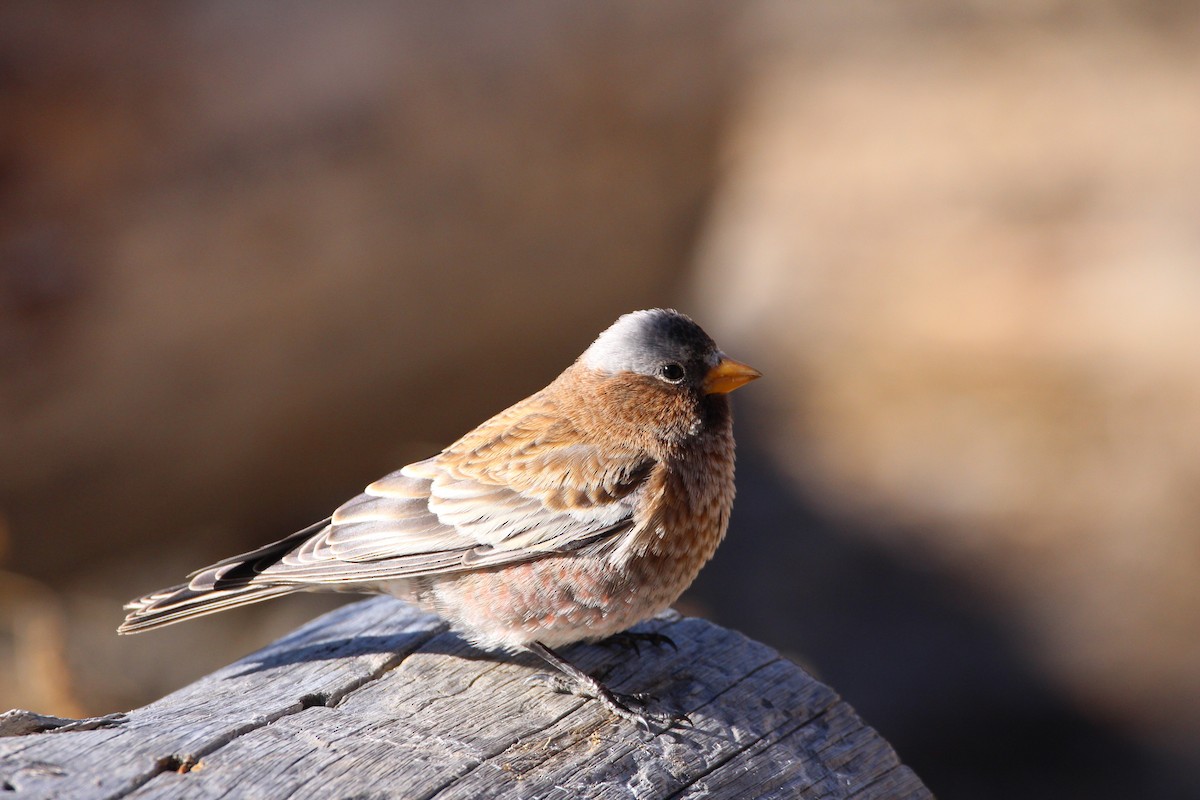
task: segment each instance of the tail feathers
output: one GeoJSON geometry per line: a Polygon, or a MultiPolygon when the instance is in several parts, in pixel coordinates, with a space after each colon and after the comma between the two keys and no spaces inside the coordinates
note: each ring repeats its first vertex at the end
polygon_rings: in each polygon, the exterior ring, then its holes
{"type": "Polygon", "coordinates": [[[130,634],[161,627],[189,619],[258,602],[303,590],[301,585],[263,582],[256,583],[255,578],[293,549],[318,532],[329,523],[326,519],[276,542],[247,553],[225,559],[191,574],[188,583],[156,591],[126,604],[125,609],[129,612],[125,620],[117,629],[119,634],[130,634]]]}
{"type": "Polygon", "coordinates": [[[117,629],[118,634],[131,634],[162,627],[185,620],[259,602],[294,592],[302,588],[295,585],[249,584],[219,589],[194,589],[184,584],[155,592],[128,603],[125,607],[129,612],[125,620],[117,629]]]}
{"type": "Polygon", "coordinates": [[[256,576],[280,560],[284,555],[298,547],[324,529],[332,521],[327,518],[280,540],[269,544],[249,552],[226,558],[189,575],[189,586],[195,589],[203,588],[208,589],[218,588],[219,584],[252,580],[256,576]]]}

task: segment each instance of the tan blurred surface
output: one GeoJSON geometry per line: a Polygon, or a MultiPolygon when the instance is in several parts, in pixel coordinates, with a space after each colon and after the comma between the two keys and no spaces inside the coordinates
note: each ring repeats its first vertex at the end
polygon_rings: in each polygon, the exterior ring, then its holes
{"type": "MultiPolygon", "coordinates": [[[[55,599],[51,619],[66,619],[74,695],[87,708],[139,705],[273,637],[313,612],[314,605],[272,608],[161,637],[115,640],[122,601],[213,560],[308,524],[377,476],[430,452],[553,377],[603,327],[630,307],[664,303],[684,268],[712,177],[729,67],[716,34],[723,16],[715,4],[614,5],[552,9],[539,4],[319,5],[197,3],[157,8],[115,2],[97,10],[68,2],[0,9],[4,125],[0,195],[0,509],[10,529],[4,563],[55,599]]],[[[74,714],[58,695],[0,683],[0,703],[74,714]]]]}
{"type": "Polygon", "coordinates": [[[1174,796],[1200,760],[1200,313],[1200,12],[1172,2],[824,3],[365,4],[286,7],[279,3],[0,7],[0,455],[0,703],[51,713],[105,712],[143,703],[268,641],[336,600],[306,597],[127,639],[113,636],[123,600],[315,520],[376,476],[429,452],[551,378],[620,312],[662,303],[693,313],[730,353],[767,373],[739,403],[740,497],[729,538],[688,603],[802,660],[845,695],[936,791],[973,797],[1174,796]]]}
{"type": "Polygon", "coordinates": [[[865,521],[899,558],[934,562],[977,583],[1007,614],[1030,656],[1082,704],[1200,758],[1200,259],[1200,30],[1195,12],[1161,26],[1108,5],[1056,16],[1017,9],[1000,21],[966,14],[899,30],[894,18],[844,28],[836,46],[820,51],[803,37],[786,41],[778,31],[802,29],[799,9],[784,3],[766,7],[753,32],[766,44],[726,147],[727,165],[701,259],[700,296],[711,297],[705,315],[736,331],[740,345],[762,353],[774,457],[815,503],[844,518],[865,521]]]}

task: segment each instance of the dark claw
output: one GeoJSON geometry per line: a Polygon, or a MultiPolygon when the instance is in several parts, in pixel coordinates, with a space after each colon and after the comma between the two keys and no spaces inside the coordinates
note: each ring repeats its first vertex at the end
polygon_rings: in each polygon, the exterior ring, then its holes
{"type": "Polygon", "coordinates": [[[586,696],[592,696],[598,701],[611,713],[620,718],[633,723],[644,732],[649,733],[665,732],[677,722],[677,716],[649,710],[647,706],[655,702],[654,698],[645,693],[629,694],[616,693],[601,685],[601,690],[593,695],[589,688],[586,696]]]}

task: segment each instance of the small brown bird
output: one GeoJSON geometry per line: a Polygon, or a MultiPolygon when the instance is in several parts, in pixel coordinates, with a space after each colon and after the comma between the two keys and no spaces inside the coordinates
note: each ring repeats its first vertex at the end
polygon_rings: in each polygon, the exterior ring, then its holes
{"type": "Polygon", "coordinates": [[[655,309],[624,314],[550,385],[478,426],[434,457],[405,466],[372,484],[324,520],[277,542],[192,573],[189,582],[132,600],[119,633],[134,633],[300,591],[331,590],[390,594],[437,614],[474,645],[489,650],[532,651],[558,669],[568,680],[551,681],[557,689],[599,699],[611,712],[647,727],[649,714],[629,707],[643,698],[618,695],[559,656],[552,648],[614,636],[669,607],[692,582],[725,535],[734,496],[734,443],[728,393],[761,375],[757,370],[726,357],[695,322],[674,310],[655,309]]]}

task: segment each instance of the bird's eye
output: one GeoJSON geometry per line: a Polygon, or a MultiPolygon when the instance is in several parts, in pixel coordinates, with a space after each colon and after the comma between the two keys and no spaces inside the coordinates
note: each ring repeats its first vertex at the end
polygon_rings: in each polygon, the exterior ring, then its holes
{"type": "Polygon", "coordinates": [[[685,372],[683,367],[677,363],[669,363],[662,365],[659,369],[659,376],[664,380],[671,383],[679,383],[684,378],[685,372]]]}

